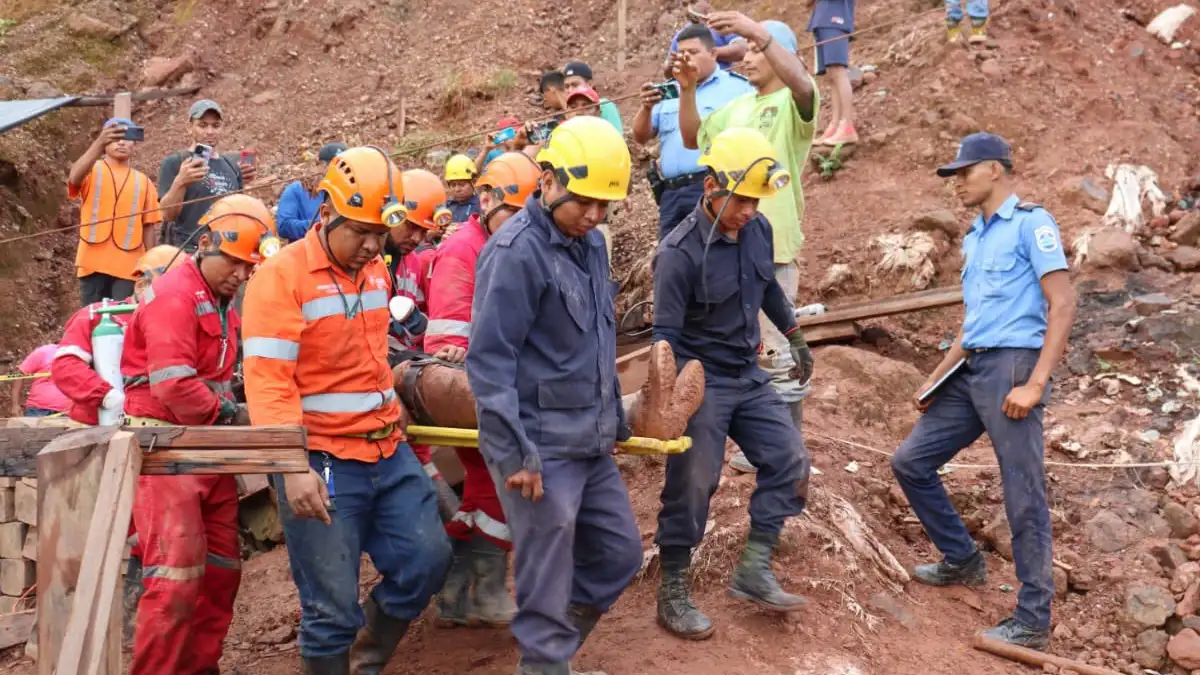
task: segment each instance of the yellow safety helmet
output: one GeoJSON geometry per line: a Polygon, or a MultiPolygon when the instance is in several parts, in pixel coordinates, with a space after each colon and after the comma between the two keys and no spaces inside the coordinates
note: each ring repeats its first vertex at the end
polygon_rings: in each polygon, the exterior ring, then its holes
{"type": "Polygon", "coordinates": [[[610,123],[599,117],[581,116],[570,119],[556,127],[536,157],[539,164],[550,164],[559,183],[571,193],[582,197],[607,201],[624,200],[628,195],[631,172],[631,157],[623,136],[610,123]]]}
{"type": "Polygon", "coordinates": [[[471,158],[464,154],[457,154],[450,157],[447,161],[445,167],[444,180],[447,181],[465,180],[470,181],[475,179],[476,173],[475,163],[471,158]]]}
{"type": "Polygon", "coordinates": [[[718,134],[706,148],[698,161],[698,165],[709,167],[715,175],[722,190],[746,197],[760,199],[772,197],[790,183],[791,174],[778,163],[776,150],[761,132],[748,128],[730,128],[718,134]]]}

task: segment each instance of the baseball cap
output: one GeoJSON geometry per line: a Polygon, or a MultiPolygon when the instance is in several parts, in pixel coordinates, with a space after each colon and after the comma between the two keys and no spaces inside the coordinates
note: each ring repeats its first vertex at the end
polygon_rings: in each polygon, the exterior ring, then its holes
{"type": "Polygon", "coordinates": [[[192,104],[189,113],[189,119],[194,120],[198,119],[208,112],[215,112],[219,117],[223,118],[223,112],[220,106],[214,101],[207,99],[202,99],[192,104]]]}
{"type": "Polygon", "coordinates": [[[1011,147],[1001,136],[984,132],[977,132],[964,137],[960,143],[955,160],[937,168],[937,175],[944,178],[953,176],[960,169],[985,161],[998,161],[1011,166],[1012,162],[1011,147]]]}
{"type": "Polygon", "coordinates": [[[112,117],[103,124],[105,129],[116,126],[136,127],[136,125],[130,119],[118,117],[112,117]]]}
{"type": "Polygon", "coordinates": [[[578,86],[569,90],[566,95],[566,99],[568,103],[572,100],[579,97],[584,97],[591,103],[595,104],[600,102],[600,98],[597,92],[591,86],[578,86]]]}
{"type": "Polygon", "coordinates": [[[563,70],[564,77],[579,76],[589,81],[593,79],[593,72],[588,64],[578,61],[573,61],[566,64],[563,70]]]}
{"type": "Polygon", "coordinates": [[[774,40],[786,49],[793,54],[797,54],[797,39],[795,34],[789,26],[781,21],[773,20],[762,21],[762,24],[774,40]]]}
{"type": "Polygon", "coordinates": [[[501,130],[513,127],[517,127],[521,125],[520,120],[514,116],[505,116],[498,121],[496,125],[496,130],[501,130]]]}
{"type": "Polygon", "coordinates": [[[347,145],[339,142],[332,142],[324,145],[320,150],[318,154],[318,160],[322,163],[328,163],[341,153],[347,149],[347,145]]]}

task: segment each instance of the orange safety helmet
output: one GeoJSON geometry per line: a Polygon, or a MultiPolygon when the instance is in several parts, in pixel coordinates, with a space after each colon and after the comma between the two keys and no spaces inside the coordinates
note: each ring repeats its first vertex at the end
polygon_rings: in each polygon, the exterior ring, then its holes
{"type": "Polygon", "coordinates": [[[199,225],[208,228],[212,242],[210,251],[222,253],[246,262],[259,263],[278,252],[282,244],[277,236],[274,218],[267,206],[260,200],[245,194],[231,194],[217,200],[200,220],[199,225]]]}
{"type": "Polygon", "coordinates": [[[139,259],[132,274],[137,279],[146,276],[151,279],[158,277],[175,267],[176,263],[184,258],[179,249],[169,245],[160,245],[146,251],[139,259]]]}
{"type": "Polygon", "coordinates": [[[439,229],[450,224],[452,220],[452,213],[445,206],[447,199],[445,188],[440,178],[433,173],[423,169],[411,169],[402,173],[405,213],[408,221],[427,230],[439,229]]]}
{"type": "Polygon", "coordinates": [[[523,208],[528,197],[537,189],[542,170],[529,156],[521,152],[507,152],[488,163],[483,174],[476,182],[476,186],[487,188],[503,204],[519,209],[523,208]]]}
{"type": "Polygon", "coordinates": [[[334,211],[343,218],[359,222],[395,228],[406,220],[403,183],[400,172],[385,151],[375,146],[360,146],[343,151],[330,162],[323,178],[318,185],[318,190],[325,192],[334,211]]]}

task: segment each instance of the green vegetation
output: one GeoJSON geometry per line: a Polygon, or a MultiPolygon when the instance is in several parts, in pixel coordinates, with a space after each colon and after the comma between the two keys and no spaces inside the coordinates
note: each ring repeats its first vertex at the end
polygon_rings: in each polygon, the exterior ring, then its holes
{"type": "Polygon", "coordinates": [[[518,75],[514,70],[502,69],[487,74],[475,76],[454,72],[447,76],[441,93],[438,98],[439,115],[443,118],[461,116],[470,109],[472,102],[481,100],[490,101],[508,93],[518,85],[518,75]]]}
{"type": "Polygon", "coordinates": [[[18,22],[14,19],[8,18],[0,18],[0,37],[6,36],[10,30],[16,26],[18,22]]]}
{"type": "Polygon", "coordinates": [[[174,12],[174,19],[177,24],[183,24],[190,20],[193,16],[196,8],[201,0],[182,0],[176,6],[174,12]]]}
{"type": "Polygon", "coordinates": [[[454,137],[454,134],[444,131],[422,130],[407,134],[396,146],[393,151],[394,156],[404,158],[422,160],[425,153],[454,137]]]}

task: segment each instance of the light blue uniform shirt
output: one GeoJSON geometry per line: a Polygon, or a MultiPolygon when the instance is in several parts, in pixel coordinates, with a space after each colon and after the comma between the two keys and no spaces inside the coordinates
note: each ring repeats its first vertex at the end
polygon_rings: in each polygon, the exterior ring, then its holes
{"type": "MultiPolygon", "coordinates": [[[[664,179],[670,179],[699,171],[698,160],[702,154],[700,150],[690,150],[684,147],[679,124],[679,99],[659,101],[652,110],[652,126],[660,141],[660,170],[664,179]]],[[[708,79],[698,85],[696,93],[697,107],[701,120],[730,101],[748,92],[754,91],[754,87],[743,76],[717,68],[708,79]]]]}
{"type": "Polygon", "coordinates": [[[967,349],[994,348],[1042,348],[1047,324],[1047,305],[1039,280],[1048,273],[1068,268],[1057,224],[1048,212],[1040,206],[1019,201],[1014,195],[1009,197],[985,224],[982,214],[976,218],[963,242],[964,267],[961,275],[966,311],[963,327],[963,347],[967,349]]]}

